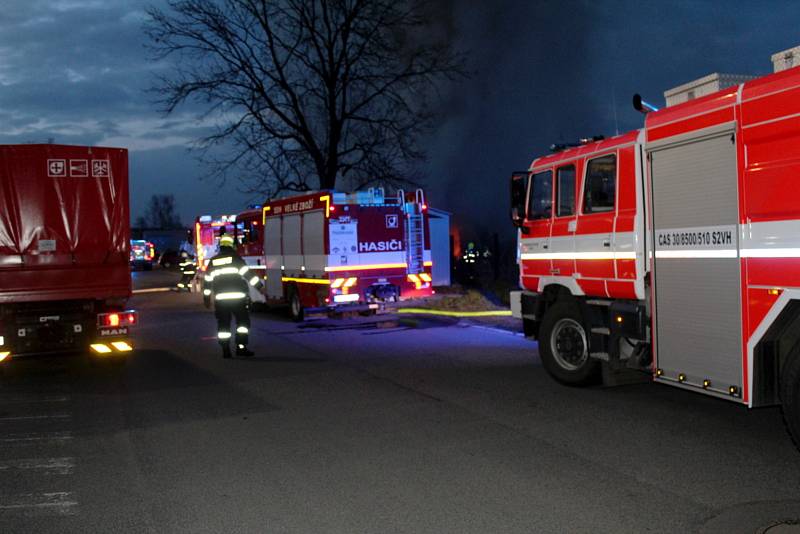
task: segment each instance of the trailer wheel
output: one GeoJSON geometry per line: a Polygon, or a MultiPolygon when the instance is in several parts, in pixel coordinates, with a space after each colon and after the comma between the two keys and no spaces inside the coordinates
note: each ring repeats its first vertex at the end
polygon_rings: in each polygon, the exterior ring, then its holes
{"type": "Polygon", "coordinates": [[[599,363],[589,357],[589,341],[590,337],[584,325],[580,311],[576,305],[566,302],[558,302],[547,310],[541,323],[539,335],[539,352],[545,370],[554,378],[561,383],[572,386],[579,386],[586,385],[596,382],[599,369],[599,363]]]}
{"type": "Polygon", "coordinates": [[[780,393],[782,412],[786,428],[790,435],[796,447],[800,450],[800,341],[789,354],[788,358],[781,370],[780,379],[780,393]]]}
{"type": "Polygon", "coordinates": [[[295,286],[290,286],[288,289],[288,293],[289,309],[292,320],[296,322],[302,321],[304,317],[304,312],[298,291],[295,286]]]}

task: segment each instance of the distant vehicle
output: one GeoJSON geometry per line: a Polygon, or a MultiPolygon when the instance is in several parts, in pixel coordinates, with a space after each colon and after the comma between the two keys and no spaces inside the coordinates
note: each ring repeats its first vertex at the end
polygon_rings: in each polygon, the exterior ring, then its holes
{"type": "Polygon", "coordinates": [[[176,269],[180,261],[180,256],[178,251],[174,249],[168,249],[161,253],[158,258],[158,265],[166,269],[176,269]]]}
{"type": "Polygon", "coordinates": [[[126,149],[56,145],[0,145],[0,280],[0,362],[20,355],[90,349],[103,356],[129,352],[132,348],[128,329],[139,321],[137,313],[125,307],[132,290],[129,266],[130,242],[128,184],[128,155],[126,149]]]}
{"type": "Polygon", "coordinates": [[[511,175],[512,220],[518,231],[518,258],[521,291],[512,293],[512,311],[522,319],[525,335],[536,339],[543,366],[556,380],[569,385],[582,385],[639,370],[643,378],[750,407],[781,405],[787,428],[800,448],[800,203],[796,194],[800,161],[800,68],[791,68],[658,110],[634,96],[634,108],[647,112],[642,129],[604,140],[595,138],[570,146],[554,146],[554,153],[534,159],[528,170],[511,175]]]}
{"type": "Polygon", "coordinates": [[[351,193],[325,191],[272,200],[260,208],[244,212],[236,218],[235,235],[239,250],[251,269],[260,269],[267,279],[263,294],[251,289],[253,302],[288,302],[292,318],[298,321],[310,313],[338,314],[344,312],[375,313],[389,302],[432,295],[431,256],[427,209],[422,189],[408,195],[401,191],[395,196],[385,197],[383,188],[351,193]]]}
{"type": "Polygon", "coordinates": [[[152,270],[155,256],[155,249],[154,244],[143,240],[130,240],[130,261],[131,265],[134,269],[145,270],[152,270]]]}

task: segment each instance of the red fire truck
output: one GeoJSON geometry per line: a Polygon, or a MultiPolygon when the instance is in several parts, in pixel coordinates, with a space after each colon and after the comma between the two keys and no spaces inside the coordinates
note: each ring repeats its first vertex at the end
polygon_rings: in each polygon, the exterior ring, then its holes
{"type": "Polygon", "coordinates": [[[396,197],[385,197],[383,189],[376,188],[347,194],[331,191],[318,192],[270,201],[262,207],[260,221],[251,210],[236,218],[247,233],[242,246],[249,247],[245,254],[251,267],[263,265],[266,277],[265,298],[270,301],[284,301],[289,303],[292,317],[300,321],[306,313],[351,311],[368,313],[380,309],[384,303],[401,299],[428,296],[432,293],[430,248],[427,209],[422,190],[408,195],[400,191],[396,197]],[[263,247],[263,258],[259,256],[258,243],[263,247]]]}
{"type": "MultiPolygon", "coordinates": [[[[514,313],[523,319],[525,334],[539,340],[539,352],[545,369],[560,382],[579,386],[618,369],[640,369],[659,382],[754,407],[781,404],[790,433],[800,445],[800,202],[795,194],[800,167],[800,68],[794,68],[647,114],[643,129],[605,140],[592,141],[535,159],[528,170],[511,176],[512,217],[519,230],[518,256],[522,291],[512,295],[514,313]]],[[[634,102],[644,112],[640,98],[634,102]]]]}
{"type": "Polygon", "coordinates": [[[203,215],[196,218],[193,237],[197,264],[201,271],[205,271],[209,261],[218,251],[218,245],[219,237],[223,234],[233,235],[236,215],[222,215],[217,217],[213,217],[209,215],[203,215]]]}
{"type": "Polygon", "coordinates": [[[91,349],[102,356],[130,352],[129,328],[138,322],[136,312],[125,307],[131,294],[128,187],[128,157],[125,149],[53,145],[0,145],[0,362],[14,356],[36,353],[91,349]]]}

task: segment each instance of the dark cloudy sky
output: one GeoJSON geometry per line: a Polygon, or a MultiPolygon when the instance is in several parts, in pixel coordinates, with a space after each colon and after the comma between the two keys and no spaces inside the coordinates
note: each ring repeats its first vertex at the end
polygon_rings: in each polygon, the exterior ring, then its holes
{"type": "MultiPolygon", "coordinates": [[[[507,178],[511,171],[524,168],[552,142],[574,140],[583,136],[640,128],[643,119],[630,106],[630,95],[639,91],[660,106],[664,90],[712,72],[765,74],[771,71],[770,54],[800,44],[800,2],[668,1],[601,1],[567,2],[438,0],[436,12],[443,31],[468,53],[475,76],[446,89],[442,105],[444,123],[426,142],[430,155],[425,167],[431,204],[452,211],[467,227],[496,229],[513,234],[507,219],[507,178]]],[[[238,192],[236,183],[227,185],[221,195],[217,184],[198,179],[205,173],[186,148],[210,126],[199,109],[185,108],[168,117],[160,115],[145,89],[170,66],[149,60],[141,28],[146,5],[164,6],[164,2],[140,0],[3,0],[0,12],[0,143],[47,142],[122,146],[130,149],[132,216],[140,215],[151,193],[175,193],[183,221],[191,221],[197,213],[234,212],[257,199],[238,192]]]]}

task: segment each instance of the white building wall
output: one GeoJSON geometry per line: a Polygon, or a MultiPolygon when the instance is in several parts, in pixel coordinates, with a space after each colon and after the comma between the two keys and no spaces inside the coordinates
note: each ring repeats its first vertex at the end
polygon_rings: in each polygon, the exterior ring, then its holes
{"type": "Polygon", "coordinates": [[[450,214],[441,210],[429,209],[429,228],[431,241],[432,277],[433,286],[449,286],[451,282],[450,275],[450,263],[451,259],[450,242],[450,214]]]}

